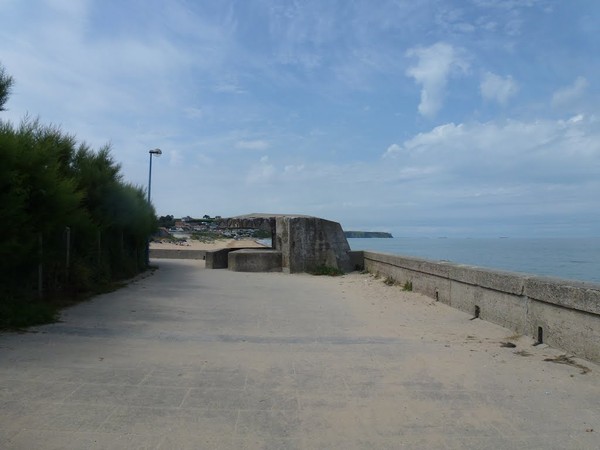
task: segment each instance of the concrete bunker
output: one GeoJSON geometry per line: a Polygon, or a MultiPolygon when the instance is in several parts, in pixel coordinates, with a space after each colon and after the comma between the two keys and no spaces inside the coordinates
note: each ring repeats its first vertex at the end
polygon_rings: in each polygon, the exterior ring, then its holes
{"type": "Polygon", "coordinates": [[[250,228],[270,231],[272,238],[272,247],[261,249],[224,249],[206,253],[206,268],[228,268],[235,271],[281,271],[289,273],[308,272],[320,266],[328,266],[347,272],[353,269],[349,245],[339,223],[311,216],[299,215],[287,215],[259,214],[255,213],[218,220],[219,227],[232,229],[241,228],[250,228]]]}

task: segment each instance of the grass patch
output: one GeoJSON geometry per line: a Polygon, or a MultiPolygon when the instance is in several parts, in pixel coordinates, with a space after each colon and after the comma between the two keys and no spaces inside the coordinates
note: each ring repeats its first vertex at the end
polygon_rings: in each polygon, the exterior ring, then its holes
{"type": "Polygon", "coordinates": [[[396,280],[393,277],[389,276],[385,278],[383,282],[385,282],[383,283],[389,286],[392,286],[396,284],[396,280]]]}
{"type": "Polygon", "coordinates": [[[210,231],[204,231],[200,232],[195,232],[191,234],[190,239],[199,241],[205,243],[212,243],[217,240],[222,240],[226,239],[222,234],[210,231]]]}
{"type": "Polygon", "coordinates": [[[519,333],[515,333],[515,334],[508,336],[505,339],[509,341],[513,341],[518,340],[523,336],[519,333]]]}
{"type": "Polygon", "coordinates": [[[2,298],[0,305],[0,330],[21,330],[30,326],[51,323],[57,321],[60,307],[50,302],[39,300],[28,300],[8,298],[2,298]]]}
{"type": "Polygon", "coordinates": [[[343,271],[337,268],[332,267],[330,266],[322,265],[315,267],[312,271],[308,272],[313,275],[322,276],[338,276],[345,275],[343,271]]]}
{"type": "Polygon", "coordinates": [[[412,281],[406,281],[403,285],[403,291],[413,292],[413,286],[412,281]]]}

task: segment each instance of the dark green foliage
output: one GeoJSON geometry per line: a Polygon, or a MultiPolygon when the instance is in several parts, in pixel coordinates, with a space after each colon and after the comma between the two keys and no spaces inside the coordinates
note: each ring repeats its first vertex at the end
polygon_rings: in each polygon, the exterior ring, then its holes
{"type": "MultiPolygon", "coordinates": [[[[148,203],[143,189],[123,182],[119,166],[111,157],[109,148],[105,147],[96,152],[56,127],[43,125],[26,117],[18,128],[0,120],[0,215],[3,227],[0,237],[0,328],[24,326],[28,324],[45,322],[53,318],[56,310],[48,299],[78,297],[84,293],[97,291],[112,281],[129,277],[146,268],[145,249],[147,237],[157,228],[153,206],[148,203]],[[67,267],[67,245],[70,241],[69,262],[67,267]],[[40,268],[41,272],[41,287],[39,282],[40,268]]],[[[0,65],[0,90],[4,73],[0,65]]]]}
{"type": "Polygon", "coordinates": [[[160,216],[158,219],[158,226],[161,227],[170,228],[174,227],[176,222],[175,221],[174,217],[171,215],[167,215],[165,216],[160,216]]]}
{"type": "Polygon", "coordinates": [[[0,329],[20,329],[35,324],[41,324],[55,322],[58,316],[58,310],[56,306],[50,302],[38,300],[19,300],[3,298],[0,304],[0,329]]]}
{"type": "Polygon", "coordinates": [[[343,271],[337,268],[332,267],[330,266],[322,265],[314,268],[313,270],[309,272],[313,275],[337,276],[345,275],[343,271]]]}
{"type": "Polygon", "coordinates": [[[197,240],[203,242],[212,242],[216,240],[220,240],[225,238],[222,234],[211,231],[199,231],[201,232],[196,232],[192,233],[190,237],[191,237],[192,240],[197,240]]]}
{"type": "Polygon", "coordinates": [[[412,281],[406,281],[403,286],[403,290],[406,291],[412,292],[413,290],[413,286],[412,281]]]}
{"type": "Polygon", "coordinates": [[[0,65],[0,112],[5,110],[4,106],[10,95],[10,92],[14,81],[12,77],[5,73],[5,69],[0,65]]]}

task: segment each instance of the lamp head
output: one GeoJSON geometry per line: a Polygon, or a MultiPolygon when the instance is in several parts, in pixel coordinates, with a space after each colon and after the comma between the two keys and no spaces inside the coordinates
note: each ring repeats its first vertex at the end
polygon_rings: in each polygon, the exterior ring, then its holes
{"type": "Polygon", "coordinates": [[[156,149],[150,150],[149,153],[155,155],[159,156],[159,155],[163,154],[162,153],[161,149],[157,148],[156,149]]]}

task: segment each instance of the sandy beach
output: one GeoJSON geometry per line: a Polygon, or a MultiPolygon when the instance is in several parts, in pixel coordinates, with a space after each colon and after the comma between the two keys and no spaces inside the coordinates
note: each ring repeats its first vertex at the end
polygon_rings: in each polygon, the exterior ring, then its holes
{"type": "Polygon", "coordinates": [[[173,249],[178,250],[214,250],[222,248],[237,248],[260,247],[265,247],[261,244],[252,239],[242,239],[238,240],[232,239],[228,239],[216,240],[209,243],[188,239],[187,241],[179,244],[168,242],[162,242],[158,241],[150,243],[150,249],[160,249],[169,250],[173,249]]]}

